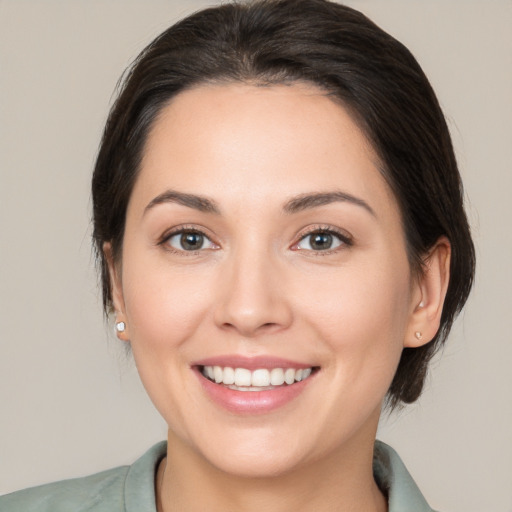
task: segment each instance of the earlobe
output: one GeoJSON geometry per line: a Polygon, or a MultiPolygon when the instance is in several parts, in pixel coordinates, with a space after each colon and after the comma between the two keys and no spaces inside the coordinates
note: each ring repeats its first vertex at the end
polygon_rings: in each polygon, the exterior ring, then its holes
{"type": "Polygon", "coordinates": [[[115,327],[114,331],[118,338],[124,341],[129,341],[129,336],[128,332],[121,278],[120,277],[119,267],[114,261],[111,244],[108,242],[103,243],[103,251],[108,265],[110,281],[112,302],[115,310],[115,327]]]}
{"type": "Polygon", "coordinates": [[[439,330],[444,302],[449,284],[450,272],[451,246],[449,240],[444,236],[440,238],[424,258],[422,274],[418,278],[417,290],[414,294],[414,300],[410,323],[404,341],[404,346],[413,348],[421,346],[431,341],[439,330]]]}

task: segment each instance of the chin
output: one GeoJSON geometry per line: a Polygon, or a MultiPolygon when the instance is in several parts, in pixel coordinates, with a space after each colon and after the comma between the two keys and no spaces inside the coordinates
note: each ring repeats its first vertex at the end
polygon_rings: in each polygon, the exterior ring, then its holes
{"type": "Polygon", "coordinates": [[[210,432],[210,436],[200,435],[194,449],[197,454],[218,470],[227,474],[244,478],[271,478],[285,475],[297,469],[318,450],[318,443],[310,444],[307,438],[302,440],[295,427],[291,432],[289,428],[281,429],[268,426],[258,428],[232,429],[220,436],[216,431],[210,432]]]}
{"type": "Polygon", "coordinates": [[[254,479],[263,479],[280,477],[292,472],[300,466],[302,461],[298,458],[296,453],[292,454],[262,452],[256,449],[253,453],[247,454],[238,453],[236,454],[231,453],[227,458],[225,452],[222,456],[216,457],[212,457],[209,461],[216,469],[224,473],[241,478],[254,479]]]}

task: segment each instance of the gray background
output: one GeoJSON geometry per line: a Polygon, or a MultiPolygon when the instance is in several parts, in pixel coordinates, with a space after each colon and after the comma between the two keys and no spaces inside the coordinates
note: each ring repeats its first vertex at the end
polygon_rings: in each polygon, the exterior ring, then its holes
{"type": "MultiPolygon", "coordinates": [[[[192,1],[0,0],[0,221],[1,225],[0,304],[0,493],[48,481],[82,475],[132,461],[154,442],[165,437],[166,427],[146,397],[130,360],[103,323],[90,245],[90,175],[100,135],[118,76],[145,44],[177,18],[210,2],[192,1]]],[[[479,263],[476,287],[463,316],[459,319],[442,357],[435,361],[426,392],[419,403],[383,422],[380,437],[392,444],[400,453],[434,508],[454,512],[512,512],[512,329],[511,325],[512,257],[512,1],[385,0],[353,0],[347,3],[363,11],[411,48],[432,81],[449,121],[465,183],[479,263]]]]}

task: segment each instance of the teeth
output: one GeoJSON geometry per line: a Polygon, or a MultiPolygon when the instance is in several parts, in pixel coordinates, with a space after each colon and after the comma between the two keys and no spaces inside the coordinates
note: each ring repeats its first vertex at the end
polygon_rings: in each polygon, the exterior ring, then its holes
{"type": "Polygon", "coordinates": [[[296,371],[292,368],[285,369],[284,376],[285,383],[289,385],[294,383],[295,381],[295,375],[296,371]]]}
{"type": "Polygon", "coordinates": [[[223,383],[227,385],[231,385],[235,383],[235,372],[233,368],[227,367],[223,369],[223,380],[222,378],[223,383]]]}
{"type": "Polygon", "coordinates": [[[296,370],[292,368],[275,368],[269,371],[268,369],[257,369],[253,371],[243,368],[238,368],[214,366],[204,366],[202,370],[203,375],[212,381],[226,385],[233,389],[244,391],[260,391],[266,389],[271,389],[275,386],[280,386],[286,383],[288,385],[307,379],[312,374],[312,368],[300,369],[296,370]]]}
{"type": "Polygon", "coordinates": [[[252,375],[250,370],[242,368],[236,368],[234,372],[235,382],[233,383],[237,386],[250,386],[251,384],[251,379],[252,375]]]}
{"type": "Polygon", "coordinates": [[[266,369],[259,369],[252,372],[251,384],[254,386],[265,387],[270,385],[270,372],[266,369]]]}
{"type": "Polygon", "coordinates": [[[273,386],[279,386],[283,384],[285,379],[283,369],[279,368],[275,368],[271,370],[270,375],[270,381],[273,386]]]}
{"type": "Polygon", "coordinates": [[[216,365],[213,369],[214,373],[214,379],[216,383],[220,383],[223,382],[223,371],[221,367],[217,366],[216,365]]]}

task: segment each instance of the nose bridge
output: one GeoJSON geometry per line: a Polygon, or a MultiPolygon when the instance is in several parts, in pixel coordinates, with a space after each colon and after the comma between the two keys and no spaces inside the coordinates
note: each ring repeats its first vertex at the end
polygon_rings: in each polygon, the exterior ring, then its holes
{"type": "Polygon", "coordinates": [[[256,240],[247,240],[246,243],[240,244],[234,249],[226,260],[224,269],[220,277],[222,290],[221,298],[216,307],[216,321],[220,327],[233,329],[246,337],[252,337],[263,331],[268,332],[282,329],[288,326],[291,320],[291,313],[287,299],[284,283],[284,276],[280,269],[279,260],[271,247],[256,240]]]}

